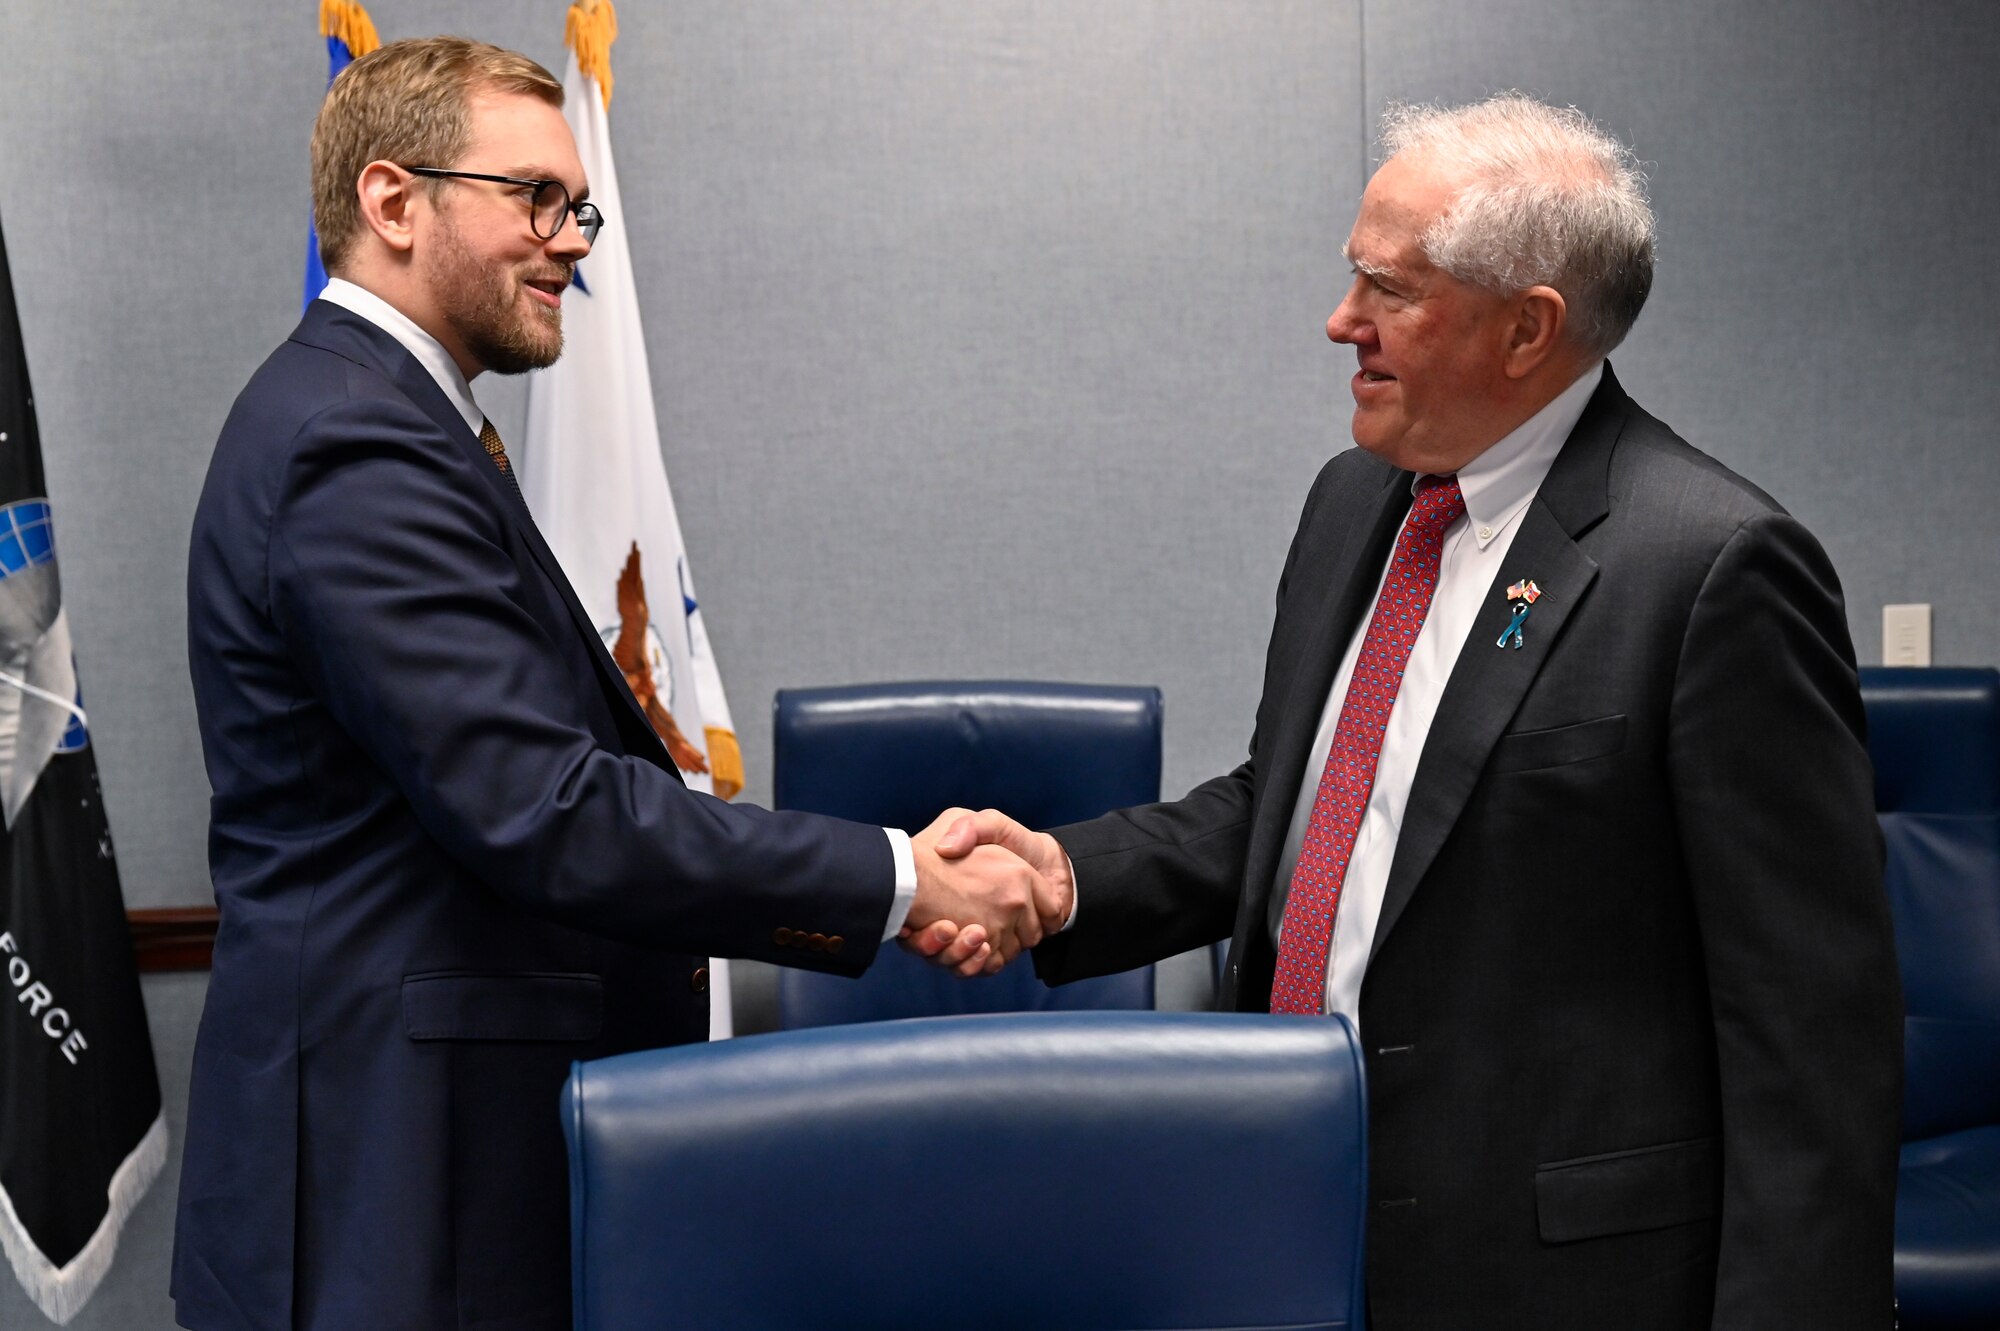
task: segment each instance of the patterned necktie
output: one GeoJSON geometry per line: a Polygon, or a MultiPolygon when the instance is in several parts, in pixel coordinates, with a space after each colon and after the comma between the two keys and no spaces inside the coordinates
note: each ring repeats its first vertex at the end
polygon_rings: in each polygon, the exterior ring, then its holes
{"type": "Polygon", "coordinates": [[[1425,477],[1400,535],[1349,684],[1291,881],[1283,916],[1279,955],[1269,1011],[1315,1016],[1323,1011],[1333,924],[1354,843],[1372,790],[1386,726],[1399,692],[1406,663],[1428,613],[1438,581],[1444,531],[1466,510],[1456,478],[1425,477]]]}
{"type": "Polygon", "coordinates": [[[518,481],[500,438],[490,420],[483,418],[479,436],[481,443],[499,471],[506,479],[518,497],[522,497],[518,481]]]}

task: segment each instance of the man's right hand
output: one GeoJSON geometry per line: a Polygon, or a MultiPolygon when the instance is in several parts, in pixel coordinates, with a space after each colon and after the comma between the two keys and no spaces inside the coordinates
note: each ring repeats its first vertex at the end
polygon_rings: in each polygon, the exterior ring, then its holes
{"type": "Polygon", "coordinates": [[[967,976],[995,973],[1024,949],[1040,943],[1050,903],[1061,900],[1066,915],[1067,885],[1058,886],[1014,851],[998,844],[967,844],[953,847],[950,855],[941,854],[937,844],[946,831],[972,815],[968,809],[950,809],[911,840],[918,878],[917,893],[902,933],[906,948],[967,976]]]}

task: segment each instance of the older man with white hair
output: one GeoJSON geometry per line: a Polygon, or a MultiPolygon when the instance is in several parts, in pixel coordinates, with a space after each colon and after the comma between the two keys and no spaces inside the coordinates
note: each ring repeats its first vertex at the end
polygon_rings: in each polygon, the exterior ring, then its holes
{"type": "Polygon", "coordinates": [[[1355,350],[1353,449],[1329,461],[1311,490],[1283,574],[1248,761],[1177,800],[1035,834],[990,811],[955,825],[940,849],[1006,842],[1074,884],[1074,926],[1034,950],[1039,973],[1056,983],[1128,968],[1232,933],[1221,1006],[1353,1019],[1367,1051],[1371,1107],[1369,1290],[1373,1331],[1889,1327],[1902,1012],[1853,655],[1836,575],[1815,539],[1770,497],[1679,438],[1625,394],[1604,359],[1635,321],[1652,282],[1654,223],[1632,155],[1579,114],[1509,94],[1458,109],[1399,108],[1345,248],[1354,276],[1326,331],[1355,350]]]}

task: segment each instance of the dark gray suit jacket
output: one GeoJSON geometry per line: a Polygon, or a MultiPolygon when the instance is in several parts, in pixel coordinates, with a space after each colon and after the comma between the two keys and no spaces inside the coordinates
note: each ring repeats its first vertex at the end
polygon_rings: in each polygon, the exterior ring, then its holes
{"type": "MultiPolygon", "coordinates": [[[[1888,1327],[1901,1061],[1901,1003],[1853,657],[1837,578],[1814,538],[1767,496],[1684,442],[1630,401],[1609,370],[1530,507],[1452,673],[1418,765],[1360,1003],[1371,1100],[1370,1300],[1373,1330],[1888,1327]],[[1509,617],[1503,587],[1523,577],[1543,588],[1519,650],[1494,645],[1509,617]]],[[[1268,911],[1282,842],[1340,653],[1359,625],[1410,499],[1410,477],[1355,449],[1327,463],[1308,498],[1283,576],[1249,761],[1184,797],[1056,831],[1075,862],[1084,907],[1076,929],[1036,949],[1037,970],[1053,983],[1122,969],[1233,933],[1221,1006],[1264,1010],[1276,961],[1268,911]]]]}

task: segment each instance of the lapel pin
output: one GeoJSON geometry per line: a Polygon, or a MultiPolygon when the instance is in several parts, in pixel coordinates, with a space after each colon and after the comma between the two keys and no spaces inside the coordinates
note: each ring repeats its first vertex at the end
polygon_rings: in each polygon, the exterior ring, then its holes
{"type": "Polygon", "coordinates": [[[1524,643],[1522,627],[1529,614],[1533,604],[1544,594],[1532,579],[1524,579],[1511,585],[1506,592],[1506,599],[1513,607],[1511,620],[1496,642],[1496,646],[1504,648],[1510,645],[1518,650],[1524,643]]]}

